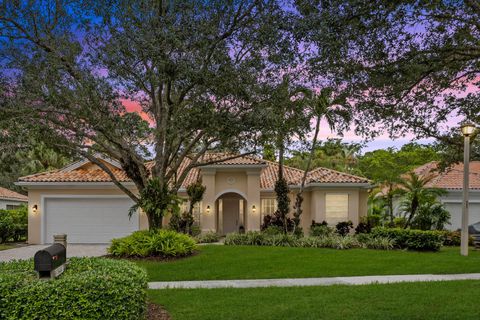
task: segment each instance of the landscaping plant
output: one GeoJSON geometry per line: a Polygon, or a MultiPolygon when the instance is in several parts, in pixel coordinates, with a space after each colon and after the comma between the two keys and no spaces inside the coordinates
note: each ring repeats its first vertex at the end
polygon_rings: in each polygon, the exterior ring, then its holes
{"type": "Polygon", "coordinates": [[[444,232],[440,231],[427,231],[407,229],[397,228],[387,228],[377,227],[372,230],[373,237],[379,237],[392,239],[395,243],[395,247],[402,249],[408,249],[420,251],[438,251],[443,244],[445,237],[444,232]]]}
{"type": "Polygon", "coordinates": [[[38,279],[33,269],[33,260],[26,260],[0,263],[0,319],[12,320],[49,319],[100,319],[145,320],[146,302],[147,276],[145,271],[131,262],[101,258],[70,258],[65,272],[56,279],[48,281],[38,279]]]}
{"type": "Polygon", "coordinates": [[[157,257],[166,258],[187,256],[193,254],[197,247],[195,240],[189,236],[182,233],[178,233],[172,230],[160,230],[149,231],[151,230],[137,231],[128,236],[123,238],[113,239],[108,251],[111,255],[119,257],[157,257]]]}
{"type": "Polygon", "coordinates": [[[353,227],[353,222],[351,221],[343,221],[338,223],[337,222],[335,229],[336,227],[336,231],[339,235],[344,236],[348,235],[353,227]]]}
{"type": "Polygon", "coordinates": [[[211,232],[201,233],[199,234],[194,237],[194,240],[198,243],[213,243],[218,242],[220,238],[218,234],[216,232],[210,231],[211,232]]]}

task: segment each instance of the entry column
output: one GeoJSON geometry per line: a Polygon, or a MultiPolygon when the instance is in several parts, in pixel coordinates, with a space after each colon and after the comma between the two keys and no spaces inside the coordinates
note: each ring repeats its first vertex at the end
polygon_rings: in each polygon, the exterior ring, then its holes
{"type": "Polygon", "coordinates": [[[200,223],[202,231],[206,232],[211,231],[216,231],[216,216],[215,181],[215,176],[216,172],[215,169],[209,169],[205,168],[201,169],[202,183],[206,188],[202,203],[200,223]]]}
{"type": "Polygon", "coordinates": [[[260,224],[261,226],[260,217],[260,170],[253,171],[247,171],[247,202],[245,210],[247,215],[246,219],[247,227],[247,231],[251,231],[260,230],[260,224]]]}

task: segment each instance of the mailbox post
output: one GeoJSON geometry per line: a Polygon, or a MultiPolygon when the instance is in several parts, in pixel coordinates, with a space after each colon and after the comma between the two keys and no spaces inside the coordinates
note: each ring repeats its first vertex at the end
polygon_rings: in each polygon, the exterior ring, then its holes
{"type": "Polygon", "coordinates": [[[37,251],[34,257],[34,268],[38,275],[39,279],[52,279],[58,277],[65,270],[66,258],[66,247],[59,243],[54,243],[54,244],[42,250],[37,251]]]}

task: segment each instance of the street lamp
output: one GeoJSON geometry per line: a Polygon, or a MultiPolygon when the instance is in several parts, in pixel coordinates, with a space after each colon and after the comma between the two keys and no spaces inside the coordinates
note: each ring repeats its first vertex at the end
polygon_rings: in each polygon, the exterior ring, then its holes
{"type": "Polygon", "coordinates": [[[461,131],[464,137],[464,168],[463,191],[462,221],[461,238],[461,255],[466,256],[468,255],[468,245],[469,231],[468,233],[469,215],[468,209],[469,207],[468,203],[469,193],[469,179],[470,145],[470,137],[472,136],[476,129],[475,125],[471,123],[466,123],[461,126],[461,131]]]}

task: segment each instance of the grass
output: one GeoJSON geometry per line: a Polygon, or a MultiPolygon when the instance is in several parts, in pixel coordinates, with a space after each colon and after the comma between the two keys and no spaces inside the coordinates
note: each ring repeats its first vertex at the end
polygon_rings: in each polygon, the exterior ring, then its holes
{"type": "Polygon", "coordinates": [[[0,251],[9,249],[13,248],[13,245],[11,244],[0,244],[0,251]]]}
{"type": "Polygon", "coordinates": [[[453,282],[405,283],[382,285],[348,286],[235,289],[183,289],[149,290],[150,300],[165,307],[174,319],[191,320],[216,319],[260,320],[279,319],[414,319],[480,319],[480,310],[478,306],[478,292],[480,292],[480,281],[457,281],[453,282]]]}
{"type": "Polygon", "coordinates": [[[480,251],[471,250],[468,257],[461,256],[458,248],[444,248],[439,252],[434,253],[401,251],[397,250],[387,251],[363,249],[340,250],[311,248],[267,247],[241,246],[224,246],[213,245],[201,247],[201,252],[195,256],[168,262],[142,261],[137,263],[146,268],[151,281],[209,280],[220,279],[248,279],[321,277],[371,275],[410,274],[430,274],[475,273],[480,271],[480,251]]]}

